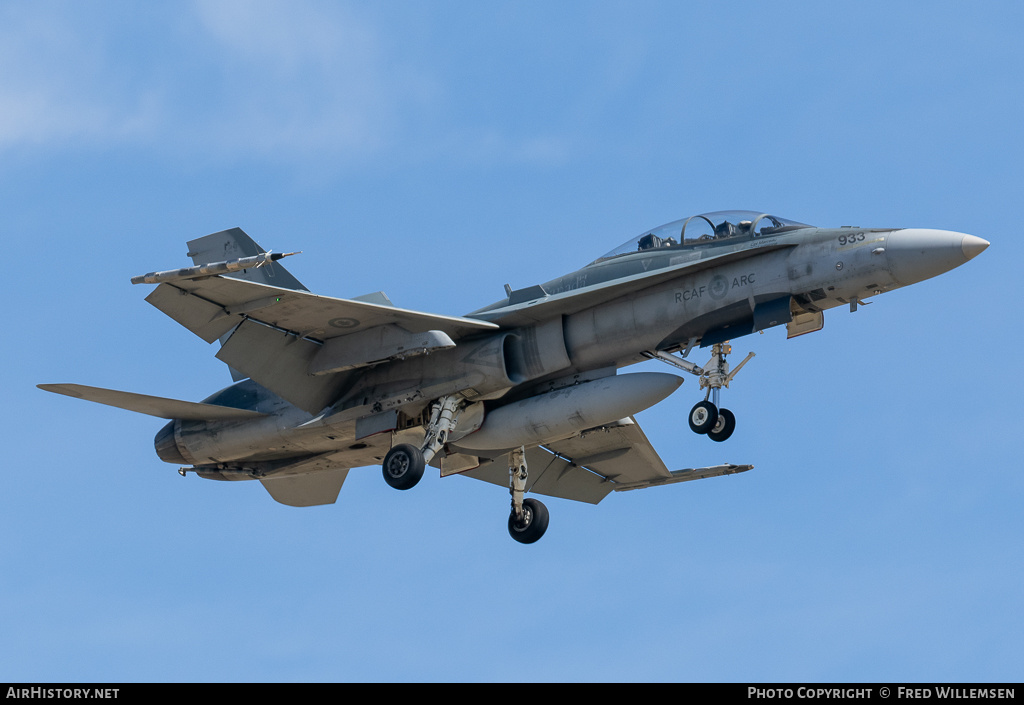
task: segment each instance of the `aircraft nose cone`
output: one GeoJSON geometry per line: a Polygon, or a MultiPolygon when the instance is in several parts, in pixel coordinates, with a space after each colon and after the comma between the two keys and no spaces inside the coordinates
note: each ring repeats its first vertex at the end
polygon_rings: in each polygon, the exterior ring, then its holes
{"type": "Polygon", "coordinates": [[[985,249],[989,243],[981,238],[953,231],[908,228],[894,231],[888,235],[885,249],[891,273],[900,285],[907,285],[937,276],[967,262],[985,249]]]}
{"type": "Polygon", "coordinates": [[[967,259],[972,259],[985,250],[989,246],[989,242],[981,238],[970,235],[964,235],[961,245],[962,252],[967,259]]]}

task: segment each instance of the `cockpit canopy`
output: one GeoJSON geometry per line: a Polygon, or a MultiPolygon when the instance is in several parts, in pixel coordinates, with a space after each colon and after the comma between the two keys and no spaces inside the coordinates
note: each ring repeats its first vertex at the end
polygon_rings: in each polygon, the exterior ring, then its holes
{"type": "Polygon", "coordinates": [[[596,262],[636,252],[669,248],[690,248],[718,243],[724,240],[737,240],[764,237],[813,226],[755,211],[719,211],[694,216],[673,222],[645,232],[601,257],[596,262]]]}

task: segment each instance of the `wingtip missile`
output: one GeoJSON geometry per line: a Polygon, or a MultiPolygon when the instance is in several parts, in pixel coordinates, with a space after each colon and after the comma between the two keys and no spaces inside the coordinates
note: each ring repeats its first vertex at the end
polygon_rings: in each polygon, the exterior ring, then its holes
{"type": "Polygon", "coordinates": [[[190,279],[228,274],[252,268],[259,268],[271,262],[277,261],[286,257],[301,253],[301,250],[296,252],[280,253],[266,252],[253,256],[178,269],[154,272],[132,277],[131,284],[158,284],[172,281],[190,279]]]}

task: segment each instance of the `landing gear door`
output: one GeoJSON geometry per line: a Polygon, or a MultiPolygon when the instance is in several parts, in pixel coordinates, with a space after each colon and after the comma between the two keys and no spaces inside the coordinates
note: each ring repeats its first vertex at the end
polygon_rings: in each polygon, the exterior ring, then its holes
{"type": "Polygon", "coordinates": [[[817,311],[815,312],[805,312],[794,315],[793,319],[787,325],[787,339],[793,338],[804,334],[816,332],[822,329],[824,324],[824,315],[823,311],[817,311]]]}
{"type": "Polygon", "coordinates": [[[790,295],[757,304],[753,312],[753,331],[761,331],[782,324],[788,324],[793,320],[790,295]]]}

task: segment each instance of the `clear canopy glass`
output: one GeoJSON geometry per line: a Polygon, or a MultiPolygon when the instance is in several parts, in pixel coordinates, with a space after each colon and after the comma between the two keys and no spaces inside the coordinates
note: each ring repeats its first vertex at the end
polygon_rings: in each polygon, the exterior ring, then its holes
{"type": "Polygon", "coordinates": [[[765,237],[785,232],[814,226],[756,211],[717,211],[693,216],[672,222],[647,231],[609,252],[595,261],[601,261],[630,253],[669,248],[686,248],[714,244],[724,240],[765,237]]]}

